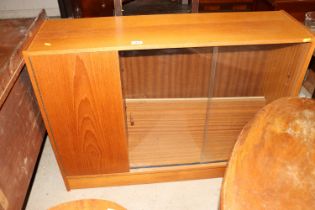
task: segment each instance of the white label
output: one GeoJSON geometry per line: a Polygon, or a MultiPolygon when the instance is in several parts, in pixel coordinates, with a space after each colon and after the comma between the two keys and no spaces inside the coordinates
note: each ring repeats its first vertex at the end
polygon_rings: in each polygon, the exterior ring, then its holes
{"type": "Polygon", "coordinates": [[[143,41],[139,40],[133,40],[135,41],[131,41],[131,45],[142,45],[143,43],[143,41]]]}
{"type": "Polygon", "coordinates": [[[305,38],[304,37],[303,42],[310,42],[311,40],[311,38],[305,38]]]}

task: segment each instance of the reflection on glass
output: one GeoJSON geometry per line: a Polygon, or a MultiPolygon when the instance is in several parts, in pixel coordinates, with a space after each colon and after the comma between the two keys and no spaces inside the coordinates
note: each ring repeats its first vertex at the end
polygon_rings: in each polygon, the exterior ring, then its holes
{"type": "Polygon", "coordinates": [[[175,49],[155,50],[122,52],[120,58],[124,93],[126,105],[126,112],[128,129],[129,154],[131,167],[157,166],[196,163],[200,163],[200,157],[204,136],[204,125],[206,118],[208,92],[209,88],[210,70],[212,58],[212,48],[189,48],[187,49],[175,49]]]}

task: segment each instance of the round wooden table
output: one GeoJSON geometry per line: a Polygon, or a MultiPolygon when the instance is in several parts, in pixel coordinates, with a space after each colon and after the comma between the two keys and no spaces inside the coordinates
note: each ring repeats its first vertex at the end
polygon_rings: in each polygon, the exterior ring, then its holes
{"type": "Polygon", "coordinates": [[[259,111],[253,120],[245,126],[238,139],[231,156],[226,172],[222,188],[221,199],[221,210],[315,210],[315,100],[296,98],[285,98],[273,102],[259,111]]]}
{"type": "Polygon", "coordinates": [[[50,210],[127,210],[127,209],[113,202],[104,200],[94,199],[84,199],[86,200],[81,200],[73,201],[61,204],[58,205],[49,209],[50,210]]]}

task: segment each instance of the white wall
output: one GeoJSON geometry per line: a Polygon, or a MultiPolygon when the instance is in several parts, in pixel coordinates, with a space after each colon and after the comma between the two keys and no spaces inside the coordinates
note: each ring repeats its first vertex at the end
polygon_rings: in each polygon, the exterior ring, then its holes
{"type": "Polygon", "coordinates": [[[48,16],[60,16],[60,14],[57,0],[0,0],[0,18],[4,18],[25,17],[34,17],[38,14],[41,9],[45,9],[47,13],[48,16]]]}

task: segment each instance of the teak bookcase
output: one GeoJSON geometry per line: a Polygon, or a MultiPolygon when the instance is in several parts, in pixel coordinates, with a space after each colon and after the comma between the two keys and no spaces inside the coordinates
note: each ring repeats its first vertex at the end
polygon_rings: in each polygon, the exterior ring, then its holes
{"type": "Polygon", "coordinates": [[[298,95],[304,76],[314,48],[314,39],[312,34],[303,26],[284,12],[193,14],[138,16],[82,19],[50,20],[45,22],[24,55],[35,92],[62,175],[68,189],[102,186],[158,182],[175,180],[196,179],[222,176],[233,145],[242,128],[262,106],[280,97],[298,95]]]}

